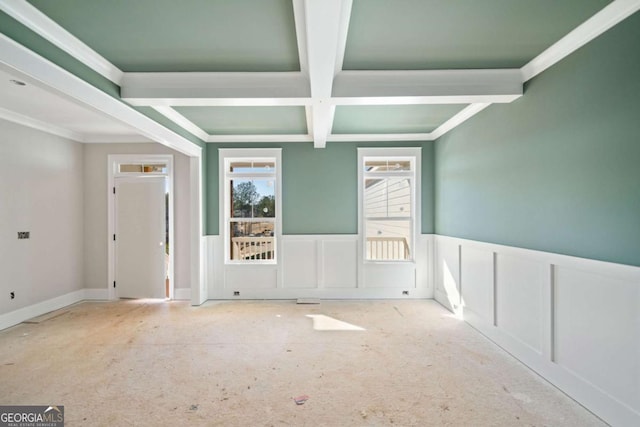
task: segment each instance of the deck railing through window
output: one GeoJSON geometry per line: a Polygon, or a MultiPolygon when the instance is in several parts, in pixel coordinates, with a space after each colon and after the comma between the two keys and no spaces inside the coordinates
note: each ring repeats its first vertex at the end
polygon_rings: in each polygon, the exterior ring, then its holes
{"type": "Polygon", "coordinates": [[[274,249],[275,237],[235,237],[231,239],[232,251],[232,260],[270,260],[274,259],[274,249]]]}
{"type": "Polygon", "coordinates": [[[366,245],[367,259],[372,260],[391,260],[395,261],[400,260],[409,260],[411,255],[409,245],[405,237],[367,237],[366,245]]]}

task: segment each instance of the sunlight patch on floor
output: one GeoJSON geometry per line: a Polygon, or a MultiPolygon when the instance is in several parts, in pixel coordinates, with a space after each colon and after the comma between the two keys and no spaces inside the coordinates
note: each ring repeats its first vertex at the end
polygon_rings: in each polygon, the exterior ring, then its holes
{"type": "Polygon", "coordinates": [[[323,331],[365,331],[366,329],[328,316],[322,315],[315,315],[309,314],[305,316],[313,319],[313,326],[314,330],[323,331]]]}

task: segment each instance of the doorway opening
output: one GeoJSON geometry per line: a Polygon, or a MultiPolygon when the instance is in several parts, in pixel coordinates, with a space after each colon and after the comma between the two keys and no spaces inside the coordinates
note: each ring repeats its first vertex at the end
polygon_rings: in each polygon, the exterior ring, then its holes
{"type": "Polygon", "coordinates": [[[174,299],[174,259],[173,214],[173,155],[111,155],[108,160],[109,164],[109,274],[108,283],[110,299],[125,298],[151,298],[174,299]]]}

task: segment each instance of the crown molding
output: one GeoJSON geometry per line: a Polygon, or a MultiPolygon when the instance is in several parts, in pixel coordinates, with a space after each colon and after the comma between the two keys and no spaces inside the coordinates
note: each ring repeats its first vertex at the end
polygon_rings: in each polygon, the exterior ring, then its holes
{"type": "Polygon", "coordinates": [[[615,0],[589,19],[580,25],[521,68],[522,77],[523,83],[536,76],[574,52],[640,9],[640,0],[615,0]]]}

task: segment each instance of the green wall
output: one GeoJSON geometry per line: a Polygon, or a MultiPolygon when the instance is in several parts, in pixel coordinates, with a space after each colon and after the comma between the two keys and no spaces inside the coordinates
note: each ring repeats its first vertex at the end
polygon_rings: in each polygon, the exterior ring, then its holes
{"type": "Polygon", "coordinates": [[[435,145],[435,232],[439,234],[633,265],[640,265],[640,47],[640,12],[632,16],[528,83],[523,97],[509,105],[493,105],[437,141],[435,145]]]}
{"type": "Polygon", "coordinates": [[[422,147],[422,233],[432,233],[434,228],[433,186],[433,169],[434,153],[433,143],[353,143],[328,143],[325,149],[315,149],[311,143],[253,144],[208,144],[207,155],[207,234],[214,235],[219,234],[219,212],[218,195],[219,185],[218,148],[282,148],[283,234],[356,234],[358,225],[357,210],[357,147],[378,147],[391,146],[422,147]]]}

